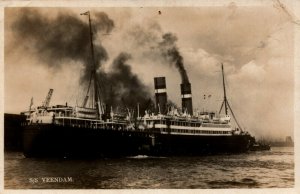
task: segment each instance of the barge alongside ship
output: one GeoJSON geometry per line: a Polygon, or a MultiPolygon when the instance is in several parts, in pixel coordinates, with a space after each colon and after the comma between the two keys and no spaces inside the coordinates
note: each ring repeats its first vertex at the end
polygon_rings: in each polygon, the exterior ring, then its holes
{"type": "MultiPolygon", "coordinates": [[[[64,157],[81,156],[104,157],[114,157],[138,155],[154,155],[159,156],[182,155],[195,155],[225,153],[239,153],[248,151],[255,141],[253,137],[247,132],[243,131],[239,126],[236,128],[232,126],[231,118],[228,112],[228,107],[234,116],[226,97],[226,91],[224,81],[224,73],[222,64],[223,85],[224,93],[224,101],[218,114],[211,112],[199,112],[193,111],[192,101],[191,84],[188,82],[181,84],[181,90],[182,106],[181,110],[167,106],[167,98],[165,77],[158,77],[154,78],[156,111],[147,111],[141,116],[139,112],[135,117],[128,112],[125,114],[114,113],[110,107],[106,103],[101,100],[101,94],[98,81],[96,74],[96,66],[94,63],[90,83],[93,83],[93,107],[90,108],[86,106],[89,96],[87,94],[81,107],[64,105],[49,106],[53,90],[51,88],[43,105],[22,113],[20,113],[27,116],[26,122],[22,124],[24,128],[23,139],[23,149],[25,157],[44,156],[59,156],[64,157]],[[223,107],[225,114],[220,114],[223,107]]],[[[89,18],[92,58],[94,58],[90,15],[87,11],[89,18]]]]}

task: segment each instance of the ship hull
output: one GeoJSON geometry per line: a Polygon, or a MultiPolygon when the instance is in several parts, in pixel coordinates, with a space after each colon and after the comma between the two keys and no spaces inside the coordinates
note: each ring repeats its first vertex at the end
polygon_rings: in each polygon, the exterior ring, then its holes
{"type": "Polygon", "coordinates": [[[224,153],[234,153],[247,152],[251,143],[251,136],[247,135],[212,136],[178,135],[157,133],[152,132],[109,130],[64,126],[60,126],[52,124],[39,124],[35,125],[29,125],[24,127],[23,140],[23,149],[25,157],[49,157],[53,156],[57,157],[117,157],[139,155],[172,156],[173,155],[200,155],[224,153]]]}

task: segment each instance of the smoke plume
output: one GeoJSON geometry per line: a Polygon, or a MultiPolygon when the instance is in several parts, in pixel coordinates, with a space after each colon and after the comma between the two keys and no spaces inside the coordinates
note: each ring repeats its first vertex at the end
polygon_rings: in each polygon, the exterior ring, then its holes
{"type": "MultiPolygon", "coordinates": [[[[20,12],[17,19],[13,24],[12,29],[20,40],[29,47],[34,48],[37,54],[36,57],[49,67],[55,70],[61,67],[61,65],[68,61],[78,61],[84,64],[84,74],[81,81],[85,81],[91,72],[92,64],[89,27],[86,16],[79,16],[67,11],[61,12],[54,18],[47,17],[38,11],[33,9],[25,9],[20,12]]],[[[98,12],[92,16],[94,39],[97,33],[109,33],[114,27],[114,22],[108,17],[106,13],[98,12]]],[[[108,55],[105,49],[99,41],[94,45],[96,68],[98,69],[104,61],[108,60],[108,55]]]]}
{"type": "Polygon", "coordinates": [[[149,22],[151,23],[140,25],[135,25],[130,28],[128,33],[126,34],[129,41],[133,43],[133,47],[135,48],[137,47],[144,52],[142,57],[152,58],[152,60],[161,60],[162,64],[174,66],[178,69],[180,75],[183,83],[188,83],[189,79],[186,70],[185,70],[183,57],[182,57],[176,44],[178,38],[174,34],[170,33],[163,33],[161,28],[159,24],[154,21],[149,22]]]}
{"type": "Polygon", "coordinates": [[[165,33],[167,34],[163,34],[162,39],[163,37],[163,41],[159,43],[159,47],[163,57],[171,64],[173,65],[173,63],[178,70],[180,74],[182,81],[182,83],[189,83],[189,79],[185,69],[183,61],[183,57],[181,56],[179,51],[176,45],[177,37],[171,33],[165,33]]]}
{"type": "Polygon", "coordinates": [[[120,105],[124,104],[129,107],[136,107],[137,103],[141,103],[141,107],[145,108],[146,105],[150,98],[151,98],[150,89],[141,82],[137,75],[132,72],[131,67],[127,62],[131,57],[131,55],[127,53],[120,53],[114,60],[112,64],[112,70],[104,76],[102,75],[102,79],[105,84],[106,91],[112,91],[110,92],[106,92],[106,98],[109,104],[116,105],[120,106],[120,105]]]}
{"type": "MultiPolygon", "coordinates": [[[[81,84],[86,83],[89,81],[93,67],[93,62],[91,56],[90,36],[88,20],[87,16],[81,16],[67,11],[61,12],[56,16],[51,18],[34,9],[28,9],[24,8],[20,13],[12,26],[16,36],[26,47],[33,48],[36,54],[37,59],[43,62],[42,64],[55,70],[58,70],[69,61],[77,61],[84,66],[84,73],[81,78],[81,84]]],[[[110,19],[106,13],[102,12],[96,12],[91,15],[92,23],[93,37],[96,68],[99,71],[97,75],[100,81],[103,97],[106,103],[115,106],[113,107],[124,105],[128,107],[136,107],[138,102],[144,108],[151,97],[149,91],[150,89],[141,82],[137,75],[133,74],[130,66],[126,62],[131,58],[131,54],[121,53],[113,62],[111,72],[104,72],[101,66],[108,58],[108,53],[100,41],[96,41],[96,36],[104,33],[108,33],[112,31],[114,27],[114,21],[110,19]]]]}

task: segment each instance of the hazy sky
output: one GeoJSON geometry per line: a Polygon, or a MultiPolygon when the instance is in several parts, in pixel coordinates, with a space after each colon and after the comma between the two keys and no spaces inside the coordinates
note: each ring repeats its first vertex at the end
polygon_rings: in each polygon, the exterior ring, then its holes
{"type": "MultiPolygon", "coordinates": [[[[39,14],[50,21],[54,21],[60,14],[65,14],[79,18],[83,22],[87,22],[86,17],[80,16],[80,13],[90,10],[93,18],[93,13],[105,12],[114,23],[114,28],[108,33],[97,33],[95,43],[103,46],[106,50],[108,58],[100,67],[107,72],[111,71],[111,65],[116,57],[122,52],[128,53],[132,57],[125,63],[131,66],[131,70],[149,89],[154,96],[153,81],[154,76],[166,76],[168,98],[180,106],[180,76],[176,68],[168,63],[159,54],[160,50],[156,47],[162,40],[162,35],[169,32],[177,37],[176,47],[181,55],[192,86],[193,103],[194,107],[203,110],[219,111],[223,97],[221,73],[221,63],[224,64],[229,102],[242,126],[251,133],[257,136],[279,137],[293,134],[294,98],[294,35],[293,31],[294,25],[290,16],[276,4],[272,6],[239,7],[234,4],[228,4],[227,6],[213,7],[181,8],[56,8],[26,8],[29,14],[34,12],[39,14]],[[211,98],[203,100],[203,96],[211,94],[211,98]]],[[[57,57],[54,61],[60,65],[46,64],[48,60],[42,60],[39,48],[44,45],[33,44],[35,36],[31,36],[30,39],[24,37],[25,41],[14,30],[14,26],[24,12],[24,8],[5,8],[5,112],[12,113],[18,113],[28,109],[31,97],[33,97],[35,106],[41,104],[50,88],[55,90],[50,104],[73,104],[85,94],[79,85],[80,78],[83,73],[83,64],[76,59],[64,60],[57,57]]],[[[55,31],[55,27],[44,31],[45,38],[55,31]]],[[[72,32],[72,25],[68,27],[72,32]]],[[[68,34],[63,35],[68,39],[68,34]]]]}

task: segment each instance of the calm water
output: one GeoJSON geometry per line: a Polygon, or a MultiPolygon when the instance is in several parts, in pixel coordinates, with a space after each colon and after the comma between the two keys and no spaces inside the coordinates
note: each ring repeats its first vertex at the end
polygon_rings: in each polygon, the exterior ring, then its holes
{"type": "Polygon", "coordinates": [[[39,159],[25,158],[21,153],[11,152],[5,153],[5,189],[11,189],[44,188],[47,189],[61,188],[70,189],[74,188],[91,189],[121,189],[144,188],[185,188],[189,189],[194,188],[264,188],[278,187],[287,188],[294,186],[294,153],[293,148],[279,147],[275,147],[270,151],[254,152],[238,155],[227,155],[192,157],[166,157],[156,158],[144,156],[140,156],[128,158],[116,159],[70,160],[72,159],[39,159]],[[59,177],[64,180],[59,182],[51,177],[59,177]],[[47,179],[48,181],[42,182],[47,179]]]}

